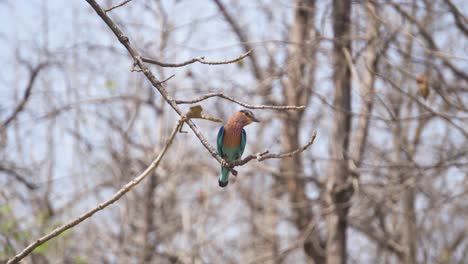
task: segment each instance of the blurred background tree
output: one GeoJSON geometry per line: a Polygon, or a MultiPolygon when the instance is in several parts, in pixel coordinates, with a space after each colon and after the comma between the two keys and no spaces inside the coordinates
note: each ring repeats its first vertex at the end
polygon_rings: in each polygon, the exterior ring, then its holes
{"type": "MultiPolygon", "coordinates": [[[[53,240],[38,247],[24,263],[409,263],[464,263],[468,257],[468,180],[468,36],[467,7],[462,0],[360,1],[267,0],[249,1],[219,0],[188,1],[184,0],[164,1],[134,0],[108,13],[143,55],[165,62],[178,62],[201,56],[214,60],[233,58],[253,48],[251,56],[235,64],[217,66],[193,64],[180,68],[149,67],[160,80],[176,75],[164,84],[174,98],[188,100],[210,92],[221,92],[248,104],[307,105],[306,111],[255,110],[256,116],[264,122],[247,128],[249,137],[245,153],[290,151],[305,143],[315,129],[319,131],[316,143],[301,155],[288,159],[253,162],[238,168],[239,177],[226,188],[218,188],[219,165],[191,133],[178,135],[172,147],[156,172],[115,204],[53,240]]],[[[0,261],[10,258],[37,238],[109,197],[133,177],[145,169],[164,144],[178,117],[140,73],[131,71],[133,62],[126,51],[85,1],[7,1],[0,1],[0,62],[0,184],[0,261]]],[[[240,107],[225,100],[214,98],[201,103],[207,113],[225,120],[240,107]]],[[[196,119],[198,126],[214,146],[219,124],[196,119]]],[[[121,1],[98,1],[106,9],[121,1]]]]}

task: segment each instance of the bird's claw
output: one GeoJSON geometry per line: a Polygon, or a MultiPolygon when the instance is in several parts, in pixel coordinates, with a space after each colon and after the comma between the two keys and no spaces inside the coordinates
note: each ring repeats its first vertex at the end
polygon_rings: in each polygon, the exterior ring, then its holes
{"type": "Polygon", "coordinates": [[[221,165],[226,168],[229,168],[229,163],[227,162],[223,159],[221,162],[221,165]]]}
{"type": "Polygon", "coordinates": [[[226,168],[230,170],[232,175],[235,176],[237,176],[237,171],[232,168],[235,166],[233,166],[229,163],[223,159],[221,162],[222,167],[226,168]]]}

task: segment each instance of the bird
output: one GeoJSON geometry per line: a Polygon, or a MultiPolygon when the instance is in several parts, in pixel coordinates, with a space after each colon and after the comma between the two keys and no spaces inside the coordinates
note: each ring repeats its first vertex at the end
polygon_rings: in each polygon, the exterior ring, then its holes
{"type": "MultiPolygon", "coordinates": [[[[225,125],[220,127],[217,137],[217,152],[223,159],[229,163],[241,158],[245,148],[247,139],[245,130],[242,128],[254,122],[259,122],[251,111],[247,110],[241,110],[233,114],[233,115],[225,125]]],[[[228,184],[229,170],[223,166],[221,168],[221,173],[218,180],[219,187],[226,187],[228,184]]]]}

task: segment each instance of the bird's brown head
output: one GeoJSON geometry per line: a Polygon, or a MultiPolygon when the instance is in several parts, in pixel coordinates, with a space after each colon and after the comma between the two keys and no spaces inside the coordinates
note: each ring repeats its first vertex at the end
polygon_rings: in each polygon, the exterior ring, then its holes
{"type": "Polygon", "coordinates": [[[237,112],[236,112],[228,123],[235,123],[243,127],[248,125],[252,123],[253,122],[259,122],[251,111],[247,110],[242,110],[237,112]]]}

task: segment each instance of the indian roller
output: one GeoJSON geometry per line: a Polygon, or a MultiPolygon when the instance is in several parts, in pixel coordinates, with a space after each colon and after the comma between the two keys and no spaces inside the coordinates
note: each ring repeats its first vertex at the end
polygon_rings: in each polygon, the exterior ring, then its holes
{"type": "MultiPolygon", "coordinates": [[[[246,144],[246,133],[243,127],[248,125],[254,122],[259,122],[251,111],[247,110],[242,110],[235,113],[228,121],[225,125],[220,128],[217,137],[217,151],[220,156],[229,163],[241,158],[245,148],[246,144]]],[[[221,174],[218,181],[220,187],[224,187],[228,185],[229,170],[222,166],[221,169],[221,174]]]]}

